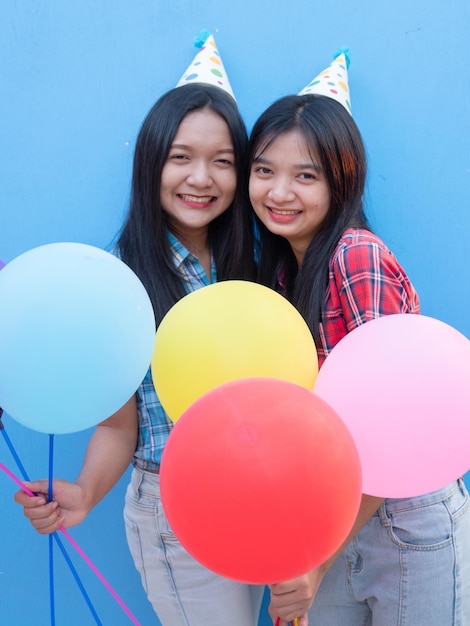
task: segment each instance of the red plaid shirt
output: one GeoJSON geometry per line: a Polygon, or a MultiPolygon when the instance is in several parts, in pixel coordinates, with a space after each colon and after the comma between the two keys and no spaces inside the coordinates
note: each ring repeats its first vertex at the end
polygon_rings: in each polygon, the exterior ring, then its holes
{"type": "Polygon", "coordinates": [[[349,332],[361,324],[381,316],[398,313],[419,313],[419,298],[409,279],[393,254],[377,236],[363,229],[348,229],[343,234],[331,258],[329,265],[329,285],[327,289],[320,327],[321,346],[317,346],[320,367],[336,344],[349,332]]]}

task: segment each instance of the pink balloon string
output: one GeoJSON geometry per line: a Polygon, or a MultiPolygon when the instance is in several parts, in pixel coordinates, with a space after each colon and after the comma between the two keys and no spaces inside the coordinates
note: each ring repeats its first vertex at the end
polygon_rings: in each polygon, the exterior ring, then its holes
{"type": "MultiPolygon", "coordinates": [[[[132,623],[136,626],[141,626],[123,601],[89,558],[70,535],[62,525],[59,529],[66,538],[95,574],[102,583],[108,590],[118,604],[127,615],[132,623]]],[[[0,462],[0,469],[20,487],[25,493],[31,497],[35,495],[32,491],[17,478],[4,464],[0,462]]]]}

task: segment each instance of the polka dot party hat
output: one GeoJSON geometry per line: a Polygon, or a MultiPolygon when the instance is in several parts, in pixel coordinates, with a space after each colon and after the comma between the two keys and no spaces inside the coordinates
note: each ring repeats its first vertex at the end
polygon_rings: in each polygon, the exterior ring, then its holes
{"type": "Polygon", "coordinates": [[[341,49],[334,55],[334,59],[330,65],[313,79],[309,84],[300,91],[298,95],[315,94],[325,95],[334,99],[341,103],[347,110],[352,115],[348,82],[349,49],[341,49]]]}
{"type": "Polygon", "coordinates": [[[192,62],[175,87],[178,87],[193,82],[212,84],[223,89],[235,99],[235,97],[228,79],[218,50],[213,36],[207,31],[201,31],[195,40],[195,46],[201,49],[195,56],[192,62]]]}

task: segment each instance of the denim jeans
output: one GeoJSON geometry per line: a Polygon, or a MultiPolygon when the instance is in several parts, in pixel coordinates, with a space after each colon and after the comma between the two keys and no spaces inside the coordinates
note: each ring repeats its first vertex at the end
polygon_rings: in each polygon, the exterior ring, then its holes
{"type": "Polygon", "coordinates": [[[143,587],[157,615],[163,626],[257,626],[264,587],[241,584],[214,574],[194,560],[181,545],[170,528],[162,507],[160,495],[160,476],[134,467],[131,476],[131,481],[127,489],[124,516],[128,543],[135,565],[141,576],[143,587]]]}
{"type": "Polygon", "coordinates": [[[435,492],[419,497],[387,500],[347,547],[324,578],[309,614],[309,626],[470,626],[470,519],[469,496],[463,481],[459,480],[435,492]]]}

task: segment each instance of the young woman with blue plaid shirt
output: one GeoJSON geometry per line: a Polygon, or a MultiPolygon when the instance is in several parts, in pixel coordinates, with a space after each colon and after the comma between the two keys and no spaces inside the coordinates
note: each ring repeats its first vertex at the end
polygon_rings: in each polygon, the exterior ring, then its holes
{"type": "MultiPolygon", "coordinates": [[[[252,222],[246,211],[248,201],[242,164],[247,140],[246,130],[233,97],[217,87],[196,82],[173,89],[160,98],[146,117],[139,134],[135,150],[130,209],[117,244],[118,254],[137,274],[146,288],[153,304],[157,326],[173,304],[186,294],[218,280],[254,278],[252,222]]],[[[126,496],[124,515],[129,546],[145,590],[163,626],[203,626],[207,624],[256,626],[264,588],[245,585],[217,576],[196,562],[179,543],[168,524],[160,501],[159,468],[161,456],[172,426],[157,397],[149,371],[136,394],[121,410],[97,427],[88,445],[84,464],[75,484],[54,479],[54,501],[46,504],[47,481],[34,481],[29,487],[39,496],[30,498],[19,491],[15,498],[38,531],[45,534],[79,523],[116,483],[131,462],[134,466],[126,496]]]]}
{"type": "MultiPolygon", "coordinates": [[[[361,135],[350,113],[335,99],[321,95],[301,95],[281,98],[265,111],[254,125],[249,145],[249,193],[261,236],[260,281],[287,295],[303,315],[316,341],[320,366],[336,343],[354,328],[379,316],[396,313],[419,313],[419,300],[412,284],[392,253],[370,229],[363,208],[363,197],[366,174],[366,159],[361,135]]],[[[386,500],[364,495],[356,523],[341,551],[322,566],[300,578],[271,586],[270,614],[279,626],[297,617],[299,626],[467,626],[470,622],[470,503],[466,487],[461,479],[437,491],[418,497],[386,500]]],[[[393,428],[393,424],[384,424],[384,429],[393,428]]]]}

